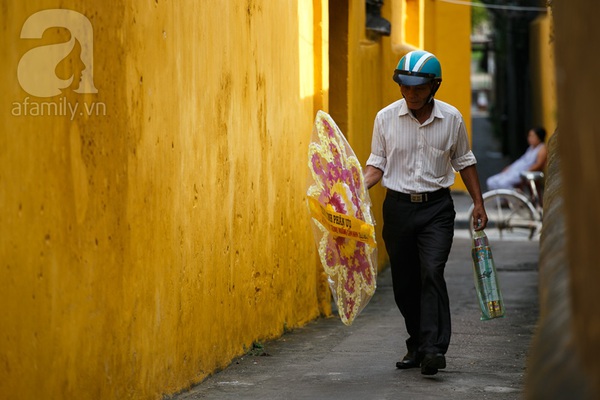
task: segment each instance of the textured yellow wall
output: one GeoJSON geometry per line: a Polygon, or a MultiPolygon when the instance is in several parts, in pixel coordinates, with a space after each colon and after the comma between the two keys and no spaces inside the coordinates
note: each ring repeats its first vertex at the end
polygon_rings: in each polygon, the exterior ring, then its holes
{"type": "Polygon", "coordinates": [[[463,115],[469,134],[471,133],[471,101],[470,68],[470,57],[471,47],[470,42],[471,24],[469,7],[443,2],[427,0],[425,13],[430,19],[426,25],[424,43],[425,49],[435,54],[441,62],[443,71],[443,82],[436,97],[457,107],[463,115]]]}
{"type": "MultiPolygon", "coordinates": [[[[326,79],[315,80],[314,66],[322,65],[322,45],[314,46],[313,8],[321,12],[321,2],[260,1],[202,2],[192,1],[56,2],[42,1],[2,2],[0,21],[2,32],[0,98],[0,301],[3,317],[0,332],[0,392],[13,398],[156,398],[183,388],[222,367],[256,340],[274,337],[317,316],[323,287],[304,198],[306,187],[306,151],[314,116],[313,93],[318,90],[318,104],[326,104],[326,79]],[[16,72],[20,57],[34,47],[69,41],[67,31],[53,28],[37,40],[18,38],[25,19],[37,11],[59,7],[84,13],[93,26],[93,73],[97,94],[78,94],[67,88],[62,96],[42,98],[29,95],[20,87],[16,72]],[[15,103],[50,102],[100,108],[100,115],[48,116],[16,115],[15,103]]],[[[77,67],[77,56],[60,63],[56,73],[68,78],[77,67]]]]}
{"type": "Polygon", "coordinates": [[[556,90],[556,78],[554,48],[554,39],[551,33],[552,27],[552,19],[550,15],[544,15],[539,17],[531,24],[530,45],[532,97],[532,125],[544,126],[548,134],[548,137],[552,135],[556,129],[558,116],[556,90]]]}
{"type": "MultiPolygon", "coordinates": [[[[443,82],[436,97],[451,104],[459,109],[463,116],[469,137],[472,137],[471,122],[471,104],[470,59],[471,48],[470,44],[471,20],[470,7],[431,0],[425,0],[425,14],[429,21],[425,25],[425,49],[435,54],[439,59],[442,66],[443,82]]],[[[455,183],[452,188],[456,190],[467,190],[459,175],[457,174],[455,183]]]]}

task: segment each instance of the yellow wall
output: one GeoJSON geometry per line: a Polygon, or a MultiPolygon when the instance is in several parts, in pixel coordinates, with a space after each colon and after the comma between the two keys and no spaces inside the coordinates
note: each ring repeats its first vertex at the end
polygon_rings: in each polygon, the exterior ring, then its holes
{"type": "MultiPolygon", "coordinates": [[[[226,364],[257,340],[275,337],[318,316],[321,280],[306,208],[306,151],[314,116],[313,92],[324,84],[315,81],[314,65],[322,64],[321,43],[314,55],[313,8],[320,12],[321,2],[174,2],[60,2],[60,7],[82,12],[93,24],[94,81],[99,93],[83,95],[67,89],[65,95],[47,99],[28,95],[19,85],[16,74],[19,58],[34,46],[68,41],[68,33],[52,30],[39,41],[18,38],[25,19],[38,10],[59,7],[59,3],[41,1],[3,2],[0,26],[2,30],[0,99],[0,236],[2,328],[0,334],[0,392],[15,399],[70,398],[159,398],[160,394],[178,391],[226,364]],[[64,98],[70,104],[105,105],[106,114],[70,117],[14,115],[14,103],[60,101],[64,98]]],[[[69,62],[59,65],[59,73],[72,74],[69,62]]]]}
{"type": "MultiPolygon", "coordinates": [[[[71,0],[58,4],[48,0],[34,0],[26,2],[3,2],[1,10],[0,121],[0,301],[4,320],[0,332],[0,392],[15,398],[154,398],[181,390],[227,364],[255,341],[273,338],[330,310],[328,291],[317,259],[305,202],[307,152],[315,111],[336,101],[352,145],[363,163],[369,155],[373,119],[377,110],[399,97],[390,75],[406,47],[391,38],[368,40],[364,31],[364,1],[340,2],[347,23],[344,34],[329,42],[329,15],[336,22],[338,9],[328,10],[329,0],[218,2],[123,1],[118,4],[71,0]],[[36,11],[57,8],[80,11],[91,23],[94,41],[85,41],[55,70],[63,80],[83,69],[77,55],[93,52],[93,80],[98,93],[75,93],[79,79],[61,95],[45,98],[26,93],[17,77],[19,60],[31,50],[47,44],[53,55],[71,37],[65,29],[49,29],[40,40],[19,38],[24,21],[36,11]],[[344,95],[329,92],[329,48],[347,46],[344,95]],[[32,115],[32,104],[66,104],[79,107],[75,115],[32,115]]],[[[416,5],[421,19],[410,34],[424,42],[418,45],[439,54],[445,72],[440,98],[464,108],[470,95],[468,84],[462,86],[461,74],[469,56],[444,49],[468,38],[445,18],[468,24],[468,9],[429,0],[416,5]]],[[[391,12],[403,8],[403,0],[386,1],[383,14],[395,22],[391,12]]],[[[382,189],[372,191],[379,230],[382,189]]],[[[25,77],[38,76],[26,70],[25,77]]]]}
{"type": "Polygon", "coordinates": [[[532,124],[535,126],[544,126],[549,136],[556,130],[558,117],[556,89],[555,63],[553,38],[551,34],[551,23],[552,19],[550,15],[544,15],[539,17],[531,24],[530,47],[532,95],[532,124]]]}
{"type": "MultiPolygon", "coordinates": [[[[453,105],[461,112],[470,138],[472,137],[471,122],[471,91],[470,72],[471,48],[470,39],[471,27],[470,8],[463,5],[427,0],[425,15],[429,16],[429,20],[425,27],[425,49],[435,54],[439,59],[442,66],[443,82],[436,97],[453,105]]],[[[457,174],[455,183],[451,189],[458,190],[467,190],[459,175],[457,174]]]]}

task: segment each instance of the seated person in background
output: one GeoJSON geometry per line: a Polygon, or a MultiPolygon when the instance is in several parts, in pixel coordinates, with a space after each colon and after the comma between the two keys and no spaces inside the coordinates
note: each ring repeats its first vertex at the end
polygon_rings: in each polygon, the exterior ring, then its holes
{"type": "Polygon", "coordinates": [[[522,180],[521,176],[521,172],[532,171],[543,171],[545,167],[547,158],[547,149],[545,143],[546,132],[544,128],[539,127],[529,130],[527,139],[529,146],[525,153],[518,159],[508,166],[500,173],[492,176],[487,179],[487,184],[488,190],[500,189],[501,188],[511,189],[520,184],[522,180]]]}

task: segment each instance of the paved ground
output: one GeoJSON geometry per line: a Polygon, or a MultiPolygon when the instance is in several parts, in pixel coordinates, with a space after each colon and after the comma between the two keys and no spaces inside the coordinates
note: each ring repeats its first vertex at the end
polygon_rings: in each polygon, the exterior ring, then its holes
{"type": "Polygon", "coordinates": [[[404,398],[427,399],[518,399],[522,395],[527,352],[537,318],[537,270],[538,248],[536,242],[509,242],[492,244],[507,311],[506,318],[480,322],[469,254],[470,244],[467,239],[456,239],[446,272],[453,318],[453,334],[451,346],[447,355],[448,367],[432,377],[424,377],[418,369],[400,371],[395,368],[395,364],[405,352],[404,343],[406,335],[402,319],[394,304],[389,269],[379,275],[377,292],[351,327],[344,326],[338,318],[320,319],[264,345],[264,355],[247,355],[236,360],[225,370],[214,375],[190,391],[179,396],[176,400],[205,399],[393,399],[404,398]]]}
{"type": "MultiPolygon", "coordinates": [[[[389,269],[379,275],[377,292],[352,326],[347,327],[336,317],[317,320],[274,341],[263,344],[263,349],[235,360],[227,369],[215,374],[193,389],[174,398],[178,400],[205,399],[290,399],[425,399],[518,399],[522,397],[527,353],[538,316],[537,279],[538,242],[496,242],[492,246],[507,311],[506,318],[481,322],[473,282],[469,235],[460,222],[470,204],[468,195],[453,193],[458,216],[454,245],[446,271],[452,311],[453,335],[447,358],[448,367],[432,377],[421,376],[419,369],[399,371],[394,365],[405,353],[404,341],[407,337],[402,318],[394,304],[389,269]]],[[[478,151],[478,141],[487,140],[485,126],[479,128],[482,133],[477,137],[477,123],[486,124],[485,120],[474,120],[474,149],[480,161],[480,174],[483,178],[500,169],[482,162],[491,155],[501,165],[501,159],[492,147],[478,151]]]]}

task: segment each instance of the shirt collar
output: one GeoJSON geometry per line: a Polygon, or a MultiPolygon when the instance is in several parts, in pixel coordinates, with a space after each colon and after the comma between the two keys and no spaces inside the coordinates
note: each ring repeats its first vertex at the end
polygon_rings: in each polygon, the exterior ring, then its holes
{"type": "Polygon", "coordinates": [[[406,102],[403,98],[402,101],[401,101],[398,115],[401,116],[407,115],[409,114],[409,110],[406,102]]]}
{"type": "Polygon", "coordinates": [[[439,102],[434,100],[434,106],[432,112],[433,117],[438,118],[444,118],[444,116],[439,106],[439,102]]]}

